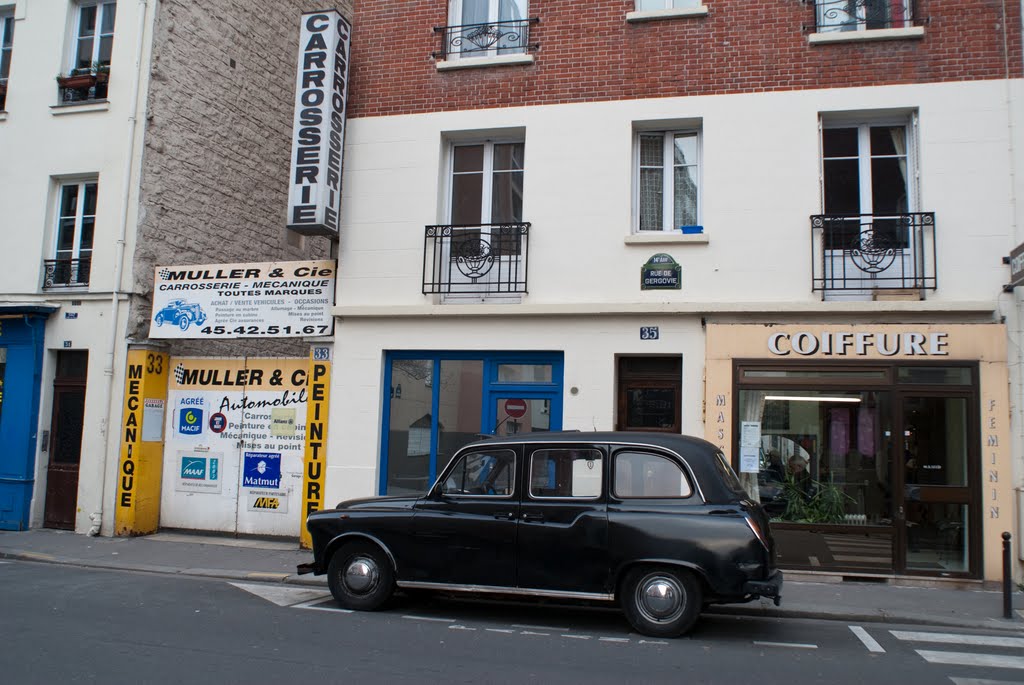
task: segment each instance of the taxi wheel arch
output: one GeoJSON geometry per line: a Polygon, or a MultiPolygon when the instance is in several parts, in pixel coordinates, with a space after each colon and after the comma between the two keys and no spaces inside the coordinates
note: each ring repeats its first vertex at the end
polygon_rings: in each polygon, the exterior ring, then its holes
{"type": "Polygon", "coordinates": [[[355,540],[344,544],[333,552],[328,567],[328,585],[335,600],[345,608],[363,611],[373,611],[385,603],[393,595],[395,584],[395,575],[391,560],[381,547],[367,540],[355,540]]]}

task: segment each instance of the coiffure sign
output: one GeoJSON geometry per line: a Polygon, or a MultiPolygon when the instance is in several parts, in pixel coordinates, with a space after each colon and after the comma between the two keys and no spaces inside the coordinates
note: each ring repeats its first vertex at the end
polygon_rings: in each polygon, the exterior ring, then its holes
{"type": "Polygon", "coordinates": [[[768,349],[773,355],[782,356],[796,355],[801,356],[863,357],[873,352],[885,357],[902,356],[922,356],[927,357],[948,356],[948,332],[879,332],[857,331],[831,331],[817,332],[798,331],[794,332],[775,332],[768,337],[768,349]]]}
{"type": "Polygon", "coordinates": [[[339,230],[342,160],[348,85],[351,26],[335,9],[303,14],[300,33],[300,49],[298,61],[287,227],[301,234],[337,237],[339,230]]]}

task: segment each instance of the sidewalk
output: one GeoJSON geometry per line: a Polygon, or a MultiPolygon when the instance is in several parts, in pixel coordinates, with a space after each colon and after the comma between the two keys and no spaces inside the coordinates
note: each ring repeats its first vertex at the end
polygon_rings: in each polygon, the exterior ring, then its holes
{"type": "MultiPolygon", "coordinates": [[[[38,529],[24,532],[0,532],[0,559],[13,559],[96,568],[140,571],[241,580],[320,586],[327,590],[324,576],[295,575],[296,565],[312,560],[311,552],[298,549],[297,542],[260,540],[168,533],[132,538],[93,537],[62,531],[38,529]]],[[[833,619],[851,622],[884,622],[1024,632],[1024,593],[1014,591],[1015,618],[1011,620],[1002,619],[1002,593],[993,591],[911,587],[861,582],[816,582],[791,574],[784,584],[782,606],[776,607],[768,600],[746,604],[711,607],[708,612],[747,615],[833,619]]]]}

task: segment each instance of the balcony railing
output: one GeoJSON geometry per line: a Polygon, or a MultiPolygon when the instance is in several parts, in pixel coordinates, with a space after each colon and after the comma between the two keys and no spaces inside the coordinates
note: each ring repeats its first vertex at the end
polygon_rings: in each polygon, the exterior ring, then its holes
{"type": "Polygon", "coordinates": [[[43,285],[43,289],[51,289],[69,287],[80,287],[88,285],[91,267],[91,259],[87,258],[80,259],[44,260],[45,271],[43,285]]]}
{"type": "Polygon", "coordinates": [[[510,54],[523,54],[530,50],[535,50],[538,46],[529,42],[530,25],[539,22],[538,18],[455,26],[435,27],[434,31],[443,35],[441,50],[433,53],[433,58],[446,60],[452,57],[485,57],[510,54]]]}
{"type": "Polygon", "coordinates": [[[937,289],[934,213],[919,212],[890,215],[811,215],[813,290],[826,292],[851,291],[937,289]]]}
{"type": "Polygon", "coordinates": [[[915,25],[915,16],[912,0],[810,0],[815,6],[815,24],[809,28],[818,33],[868,30],[875,29],[905,28],[915,25]]]}
{"type": "Polygon", "coordinates": [[[506,223],[500,224],[457,225],[435,225],[426,227],[423,270],[423,294],[470,295],[489,295],[527,293],[528,242],[530,223],[506,223]]]}

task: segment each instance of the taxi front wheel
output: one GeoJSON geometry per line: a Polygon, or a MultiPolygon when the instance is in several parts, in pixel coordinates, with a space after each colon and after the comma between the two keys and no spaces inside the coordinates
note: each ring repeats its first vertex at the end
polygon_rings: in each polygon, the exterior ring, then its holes
{"type": "Polygon", "coordinates": [[[335,552],[331,559],[328,569],[328,584],[331,592],[336,601],[345,608],[364,611],[372,611],[378,608],[391,597],[394,589],[394,574],[389,560],[380,548],[371,543],[355,542],[346,545],[335,552]]]}

